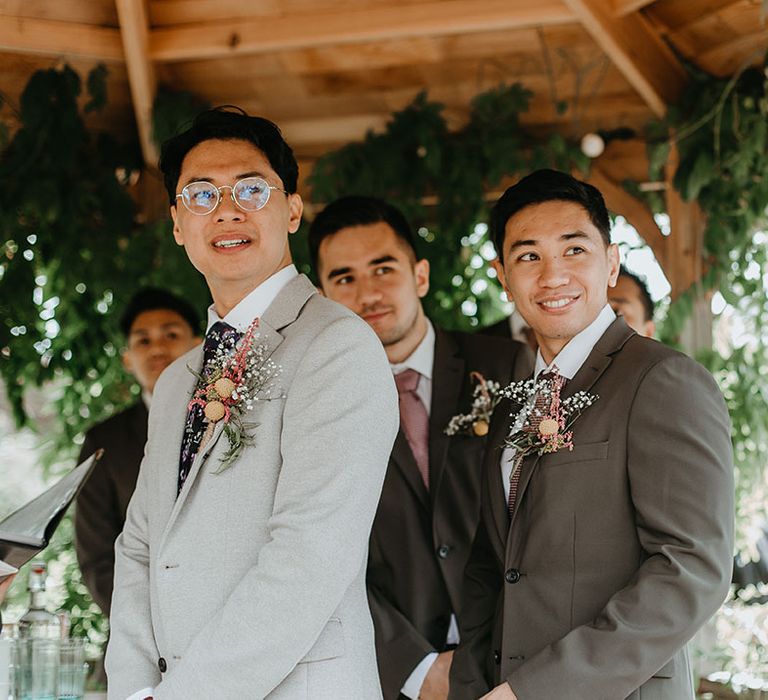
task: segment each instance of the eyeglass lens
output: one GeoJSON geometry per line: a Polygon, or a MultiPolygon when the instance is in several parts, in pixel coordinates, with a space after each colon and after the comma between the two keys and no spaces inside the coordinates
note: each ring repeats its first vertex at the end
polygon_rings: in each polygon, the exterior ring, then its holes
{"type": "Polygon", "coordinates": [[[193,213],[205,214],[209,213],[215,209],[221,196],[228,196],[220,194],[222,189],[230,189],[233,197],[238,206],[244,210],[257,211],[265,206],[269,198],[271,190],[268,184],[262,177],[249,177],[239,181],[231,188],[226,187],[218,188],[208,182],[194,182],[187,185],[182,189],[182,199],[186,207],[193,213]]]}

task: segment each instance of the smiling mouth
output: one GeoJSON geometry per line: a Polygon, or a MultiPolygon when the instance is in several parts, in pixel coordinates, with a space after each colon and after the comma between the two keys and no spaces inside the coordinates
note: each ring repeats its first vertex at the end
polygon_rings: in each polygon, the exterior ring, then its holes
{"type": "Polygon", "coordinates": [[[214,242],[213,245],[215,248],[224,249],[234,248],[240,246],[250,243],[247,239],[230,239],[228,240],[222,240],[214,242]]]}
{"type": "Polygon", "coordinates": [[[574,302],[579,297],[566,297],[568,298],[563,298],[551,300],[546,300],[539,302],[539,305],[543,307],[543,309],[556,311],[564,308],[568,306],[574,302]]]}

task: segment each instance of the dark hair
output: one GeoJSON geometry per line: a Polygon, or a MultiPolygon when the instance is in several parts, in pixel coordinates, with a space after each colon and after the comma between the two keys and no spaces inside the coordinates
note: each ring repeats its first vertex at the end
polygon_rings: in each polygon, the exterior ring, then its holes
{"type": "Polygon", "coordinates": [[[281,179],[284,189],[291,194],[297,191],[298,165],[292,150],[283,137],[277,125],[266,119],[249,115],[239,107],[223,106],[202,112],[196,116],[189,128],[165,141],[162,145],[159,166],[162,171],[171,206],[176,203],[176,189],[184,159],[190,150],[202,142],[213,139],[230,140],[243,140],[251,143],[264,153],[271,166],[281,179]]]}
{"type": "Polygon", "coordinates": [[[191,304],[168,291],[160,288],[146,287],[138,291],[129,301],[123,311],[119,321],[120,327],[125,337],[129,335],[134,322],[139,315],[147,311],[160,310],[169,310],[175,312],[187,322],[195,335],[201,332],[201,320],[199,315],[191,304]]]}
{"type": "Polygon", "coordinates": [[[553,201],[573,202],[583,207],[588,214],[593,225],[597,228],[607,245],[611,244],[610,231],[610,221],[603,197],[598,189],[565,173],[549,169],[542,169],[533,172],[506,190],[491,210],[490,221],[491,236],[499,258],[503,265],[503,246],[506,225],[509,219],[527,206],[553,201]]]}
{"type": "Polygon", "coordinates": [[[619,277],[625,277],[633,281],[639,289],[641,302],[644,309],[645,321],[652,321],[654,316],[655,304],[650,294],[647,283],[645,279],[630,271],[623,265],[623,264],[620,266],[619,277]]]}
{"type": "Polygon", "coordinates": [[[407,220],[401,211],[384,200],[368,196],[347,196],[338,199],[329,204],[315,217],[309,228],[308,239],[311,261],[315,271],[319,276],[318,259],[320,245],[324,239],[336,233],[343,228],[381,223],[386,223],[391,227],[399,239],[404,242],[413,253],[414,257],[417,257],[414,237],[407,220]]]}

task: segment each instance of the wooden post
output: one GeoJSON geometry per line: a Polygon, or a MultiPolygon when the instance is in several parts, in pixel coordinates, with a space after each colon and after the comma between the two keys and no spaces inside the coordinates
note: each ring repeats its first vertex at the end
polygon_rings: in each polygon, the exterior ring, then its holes
{"type": "Polygon", "coordinates": [[[694,355],[700,350],[712,347],[713,320],[711,310],[711,290],[705,288],[700,284],[704,273],[704,242],[705,216],[697,202],[685,202],[673,185],[673,178],[679,162],[678,149],[673,146],[666,167],[666,201],[671,233],[667,241],[667,267],[665,271],[672,287],[672,296],[673,302],[683,291],[694,290],[693,311],[680,337],[680,342],[688,354],[694,355]]]}

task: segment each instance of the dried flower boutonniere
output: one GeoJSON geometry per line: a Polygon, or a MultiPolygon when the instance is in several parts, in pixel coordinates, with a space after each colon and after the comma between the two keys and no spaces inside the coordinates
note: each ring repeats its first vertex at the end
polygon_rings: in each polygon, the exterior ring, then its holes
{"type": "Polygon", "coordinates": [[[213,473],[220,473],[232,465],[240,455],[243,448],[254,444],[253,430],[258,424],[245,421],[245,413],[252,410],[254,402],[283,397],[274,395],[276,378],[282,373],[282,368],[267,357],[269,352],[267,345],[257,343],[259,319],[253,321],[240,341],[232,346],[217,348],[214,358],[204,369],[202,374],[192,371],[198,379],[198,385],[189,404],[190,409],[196,405],[202,408],[207,424],[199,449],[203,449],[212,436],[216,424],[220,421],[224,422],[223,430],[229,442],[229,448],[222,457],[219,466],[213,473]]]}
{"type": "Polygon", "coordinates": [[[469,413],[453,416],[444,431],[446,435],[466,434],[481,437],[487,435],[493,411],[503,396],[499,394],[501,386],[498,382],[486,380],[480,372],[471,372],[470,376],[476,383],[473,393],[473,402],[469,413]]]}
{"type": "Polygon", "coordinates": [[[550,373],[543,374],[536,380],[532,379],[513,383],[501,390],[500,395],[508,398],[519,408],[517,412],[509,414],[513,417],[511,430],[505,441],[504,446],[515,450],[513,474],[525,457],[535,452],[540,455],[557,452],[562,449],[573,450],[573,434],[570,428],[583,411],[594,403],[599,397],[584,391],[580,391],[565,399],[561,399],[562,379],[556,370],[550,373]]]}

